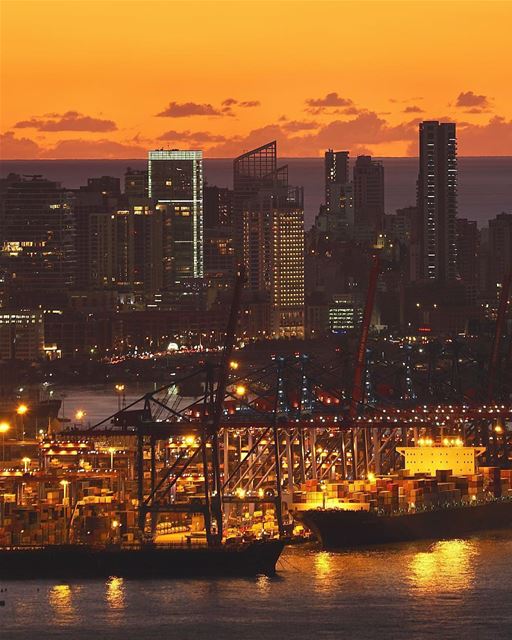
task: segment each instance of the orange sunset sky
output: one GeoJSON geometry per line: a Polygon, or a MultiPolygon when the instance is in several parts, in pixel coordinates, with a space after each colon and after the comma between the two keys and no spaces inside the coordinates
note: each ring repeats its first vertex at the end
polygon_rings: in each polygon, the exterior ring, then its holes
{"type": "Polygon", "coordinates": [[[387,156],[417,155],[417,122],[424,119],[454,120],[458,123],[459,155],[512,155],[512,91],[510,38],[512,1],[412,1],[364,0],[353,1],[239,0],[234,1],[156,0],[1,0],[1,103],[0,122],[2,158],[144,158],[149,147],[202,148],[209,157],[230,157],[275,138],[282,156],[318,156],[328,147],[387,156]]]}

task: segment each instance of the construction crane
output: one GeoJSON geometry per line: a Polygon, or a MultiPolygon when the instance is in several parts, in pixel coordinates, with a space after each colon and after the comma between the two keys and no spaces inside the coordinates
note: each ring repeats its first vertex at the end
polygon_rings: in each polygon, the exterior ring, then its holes
{"type": "Polygon", "coordinates": [[[355,366],[350,409],[350,417],[352,420],[356,418],[360,406],[364,399],[364,379],[366,367],[366,354],[370,324],[374,306],[378,277],[381,270],[381,260],[379,254],[375,253],[373,256],[365,305],[363,316],[355,366]]]}
{"type": "MultiPolygon", "coordinates": [[[[211,438],[212,448],[212,460],[213,482],[211,497],[211,516],[216,520],[216,540],[221,542],[223,533],[222,492],[223,485],[220,470],[220,459],[218,435],[223,413],[225,396],[228,383],[230,362],[236,341],[236,331],[243,289],[246,279],[245,265],[240,264],[237,269],[230,311],[223,348],[212,412],[208,417],[206,425],[206,432],[203,438],[204,458],[206,462],[206,441],[211,438]]],[[[205,482],[207,478],[207,471],[205,467],[205,482]]],[[[207,532],[209,527],[207,522],[207,532]]]]}
{"type": "Polygon", "coordinates": [[[496,375],[499,363],[500,349],[502,335],[506,319],[508,303],[512,281],[512,269],[511,267],[505,275],[502,285],[499,302],[496,321],[494,338],[489,362],[487,382],[487,389],[486,398],[488,402],[492,402],[494,398],[495,385],[496,375]]]}

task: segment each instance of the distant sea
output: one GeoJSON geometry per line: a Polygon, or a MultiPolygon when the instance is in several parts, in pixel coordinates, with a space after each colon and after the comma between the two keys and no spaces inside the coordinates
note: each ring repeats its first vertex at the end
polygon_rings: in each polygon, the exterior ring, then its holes
{"type": "MultiPolygon", "coordinates": [[[[459,158],[459,217],[466,217],[484,225],[487,220],[504,211],[512,213],[512,157],[481,157],[459,158]]],[[[68,160],[0,161],[0,176],[4,177],[10,172],[25,174],[40,174],[49,179],[60,181],[65,187],[76,188],[87,183],[87,178],[108,175],[122,178],[127,166],[141,170],[146,167],[146,161],[139,159],[129,160],[68,160]]],[[[418,167],[418,158],[381,158],[385,171],[385,197],[386,211],[391,214],[398,208],[414,205],[418,167]]],[[[306,222],[308,226],[312,223],[320,205],[324,201],[323,170],[323,158],[280,158],[280,164],[288,164],[290,184],[304,187],[306,222]]],[[[232,159],[206,159],[204,163],[205,177],[209,184],[232,187],[232,159]]]]}

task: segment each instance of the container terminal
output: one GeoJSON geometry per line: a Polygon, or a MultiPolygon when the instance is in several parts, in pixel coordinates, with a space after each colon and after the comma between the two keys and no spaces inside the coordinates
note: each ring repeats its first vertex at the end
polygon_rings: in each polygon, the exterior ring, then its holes
{"type": "MultiPolygon", "coordinates": [[[[318,512],[365,512],[381,515],[418,514],[424,509],[500,500],[505,503],[510,491],[509,452],[512,408],[498,388],[497,365],[503,353],[503,323],[498,320],[484,390],[477,399],[458,393],[458,399],[440,403],[431,383],[437,371],[433,365],[426,390],[414,389],[414,362],[404,355],[402,394],[392,403],[377,402],[366,357],[372,288],[365,311],[350,396],[341,389],[337,368],[323,366],[304,353],[276,357],[257,370],[241,367],[234,357],[235,332],[243,273],[238,275],[221,362],[205,361],[197,370],[138,398],[92,426],[51,427],[16,438],[7,421],[0,424],[2,459],[0,478],[0,543],[5,551],[29,547],[96,545],[106,547],[134,545],[214,548],[298,539],[307,536],[304,523],[322,539],[326,538],[316,524],[303,514],[318,512]],[[412,471],[406,456],[428,451],[443,453],[436,466],[412,471]],[[201,394],[189,399],[178,391],[193,379],[201,394]],[[458,458],[473,455],[470,472],[458,469],[458,458]]],[[[276,547],[270,564],[277,562],[281,547],[276,547]]]]}

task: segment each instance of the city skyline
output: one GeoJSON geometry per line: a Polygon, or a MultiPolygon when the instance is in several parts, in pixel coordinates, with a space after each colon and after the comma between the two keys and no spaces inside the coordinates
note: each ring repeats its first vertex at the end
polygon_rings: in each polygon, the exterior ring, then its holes
{"type": "Polygon", "coordinates": [[[67,158],[143,158],[148,147],[203,149],[205,157],[234,157],[277,138],[283,158],[321,156],[327,147],[350,148],[353,156],[363,154],[377,156],[418,156],[416,130],[421,120],[457,121],[460,156],[508,155],[512,146],[512,88],[502,81],[502,67],[494,61],[506,58],[507,27],[512,16],[512,6],[505,2],[444,2],[439,20],[439,3],[412,2],[406,3],[383,0],[367,2],[196,2],[141,2],[65,3],[3,0],[2,5],[2,84],[5,91],[0,120],[2,159],[67,158]],[[269,46],[245,47],[244,41],[258,42],[270,24],[280,24],[279,37],[269,46]],[[193,25],[193,40],[188,29],[172,30],[172,38],[157,37],[159,25],[193,25]],[[436,47],[427,47],[421,35],[435,30],[436,47]],[[340,33],[339,24],[351,25],[340,33]]]}

